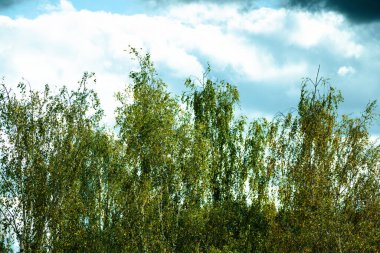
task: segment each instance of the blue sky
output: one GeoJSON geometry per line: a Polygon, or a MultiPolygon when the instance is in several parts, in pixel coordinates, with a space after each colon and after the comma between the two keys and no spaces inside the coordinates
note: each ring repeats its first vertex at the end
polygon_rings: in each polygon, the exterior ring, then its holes
{"type": "MultiPolygon", "coordinates": [[[[331,4],[329,0],[324,0],[323,7],[317,10],[312,6],[303,6],[294,0],[249,1],[245,0],[232,1],[160,0],[123,0],[105,1],[83,0],[72,1],[66,0],[55,1],[43,0],[0,0],[0,75],[5,78],[5,83],[11,86],[24,79],[31,83],[32,87],[38,88],[47,83],[59,87],[63,85],[74,87],[84,71],[96,72],[97,79],[96,90],[99,94],[107,115],[106,121],[111,123],[115,102],[113,96],[116,91],[121,90],[128,81],[128,72],[137,66],[125,50],[130,45],[150,52],[160,75],[168,83],[170,90],[177,93],[183,90],[183,83],[186,77],[201,77],[208,63],[212,66],[212,76],[228,81],[238,86],[241,96],[241,110],[250,117],[262,116],[270,118],[278,112],[286,112],[297,106],[300,85],[302,77],[314,77],[320,64],[322,76],[329,78],[331,83],[342,91],[345,101],[341,108],[341,112],[358,116],[369,101],[380,98],[380,17],[364,6],[354,13],[345,5],[331,4]]],[[[378,119],[371,131],[374,136],[380,135],[380,123],[378,119]]]]}

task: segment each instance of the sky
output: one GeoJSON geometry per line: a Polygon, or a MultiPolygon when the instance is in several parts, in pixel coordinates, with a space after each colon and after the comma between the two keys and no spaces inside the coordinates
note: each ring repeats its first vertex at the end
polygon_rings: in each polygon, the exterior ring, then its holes
{"type": "MultiPolygon", "coordinates": [[[[211,78],[228,81],[238,87],[241,97],[241,112],[251,118],[261,116],[270,118],[280,112],[286,113],[297,106],[302,78],[314,78],[320,65],[320,75],[329,79],[330,83],[342,92],[345,99],[340,112],[358,117],[370,101],[380,99],[380,2],[373,0],[265,0],[238,0],[234,1],[220,0],[110,0],[106,1],[88,0],[0,0],[0,76],[8,86],[14,86],[21,81],[28,81],[33,88],[41,88],[47,83],[58,88],[64,85],[75,88],[84,71],[95,72],[97,81],[93,87],[98,93],[106,113],[105,122],[112,124],[113,112],[117,104],[114,98],[114,93],[123,89],[129,81],[128,72],[138,67],[128,53],[129,45],[150,53],[160,76],[168,85],[170,91],[177,95],[184,90],[184,82],[187,77],[201,78],[209,63],[212,69],[211,78]]],[[[380,136],[380,120],[376,119],[370,131],[373,136],[380,136]]]]}

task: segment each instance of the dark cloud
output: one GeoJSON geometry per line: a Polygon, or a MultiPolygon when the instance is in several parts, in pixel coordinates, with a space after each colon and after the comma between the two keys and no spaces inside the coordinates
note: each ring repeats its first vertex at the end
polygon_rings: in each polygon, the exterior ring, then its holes
{"type": "Polygon", "coordinates": [[[25,0],[0,0],[0,9],[5,9],[10,7],[14,5],[16,5],[24,1],[25,0]]]}
{"type": "Polygon", "coordinates": [[[340,12],[353,22],[363,23],[367,23],[376,21],[380,21],[380,0],[289,0],[288,5],[292,7],[299,7],[307,9],[312,11],[329,10],[340,12]]]}
{"type": "MultiPolygon", "coordinates": [[[[380,21],[380,0],[277,0],[279,5],[285,2],[287,7],[298,7],[312,11],[330,10],[340,12],[353,22],[362,23],[367,23],[376,21],[380,21]]],[[[153,2],[157,5],[177,4],[196,3],[237,3],[242,5],[243,9],[248,8],[252,8],[257,7],[258,2],[264,3],[264,1],[256,0],[233,0],[235,1],[227,0],[155,0],[151,2],[153,2]]],[[[272,6],[277,1],[270,1],[272,6]]]]}

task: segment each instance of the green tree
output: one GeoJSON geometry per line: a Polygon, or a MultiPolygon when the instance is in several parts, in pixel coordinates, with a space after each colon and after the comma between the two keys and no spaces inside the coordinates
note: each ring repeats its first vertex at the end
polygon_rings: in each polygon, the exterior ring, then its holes
{"type": "Polygon", "coordinates": [[[1,147],[1,209],[5,224],[10,227],[18,241],[21,251],[28,252],[40,252],[49,250],[78,248],[83,246],[81,238],[76,235],[85,232],[83,224],[92,210],[86,210],[86,194],[90,192],[84,186],[91,180],[80,181],[88,168],[94,168],[89,160],[89,153],[96,145],[94,133],[102,113],[95,93],[86,88],[86,81],[91,76],[85,73],[77,91],[69,92],[64,88],[56,95],[50,95],[50,91],[48,86],[41,92],[29,90],[23,82],[18,85],[19,94],[13,93],[3,85],[0,93],[1,147]]]}
{"type": "Polygon", "coordinates": [[[181,121],[181,111],[176,99],[171,98],[170,94],[166,91],[166,85],[157,76],[149,54],[142,56],[133,48],[131,52],[136,58],[141,66],[139,71],[129,73],[133,84],[127,87],[124,93],[118,93],[117,98],[121,105],[117,110],[117,123],[120,141],[123,145],[125,164],[126,189],[125,201],[126,205],[125,209],[128,213],[124,219],[126,238],[129,243],[127,250],[138,250],[143,252],[160,251],[175,251],[178,234],[178,218],[180,214],[182,203],[182,198],[180,189],[181,167],[180,157],[186,151],[179,139],[187,134],[183,132],[186,127],[181,121]]]}
{"type": "MultiPolygon", "coordinates": [[[[290,114],[280,117],[277,121],[278,128],[275,143],[269,147],[274,158],[274,167],[270,166],[267,168],[275,168],[276,178],[272,185],[278,190],[278,205],[277,224],[274,228],[282,232],[275,231],[275,236],[281,238],[276,251],[290,251],[322,252],[329,251],[343,252],[359,250],[375,251],[377,246],[371,241],[378,236],[373,228],[378,227],[377,219],[379,214],[375,210],[374,205],[379,202],[379,146],[372,145],[369,140],[368,126],[374,117],[375,102],[369,103],[362,117],[351,119],[344,115],[340,121],[338,114],[338,104],[344,100],[340,93],[330,86],[327,80],[317,76],[316,80],[305,79],[302,85],[300,100],[296,117],[290,114]],[[361,230],[353,217],[362,217],[368,218],[369,230],[361,230]],[[364,193],[366,199],[352,202],[352,198],[356,199],[364,193]]],[[[360,222],[365,222],[359,218],[360,222]]]]}
{"type": "Polygon", "coordinates": [[[117,93],[116,126],[113,130],[100,124],[103,112],[96,94],[87,84],[96,78],[91,74],[85,73],[77,88],[71,91],[64,87],[54,94],[47,85],[43,91],[36,91],[21,82],[14,92],[2,84],[0,90],[0,251],[12,252],[13,237],[23,252],[378,252],[380,236],[380,143],[370,141],[369,127],[377,116],[375,112],[376,102],[369,103],[360,117],[340,116],[338,107],[344,98],[324,78],[303,79],[298,107],[291,113],[278,115],[272,120],[257,118],[248,123],[246,117],[237,117],[239,97],[238,89],[227,82],[210,80],[208,70],[200,82],[189,79],[185,82],[186,90],[181,99],[168,92],[166,84],[158,77],[149,54],[143,54],[132,48],[131,53],[139,64],[139,69],[130,73],[130,84],[121,92],[117,93]]]}

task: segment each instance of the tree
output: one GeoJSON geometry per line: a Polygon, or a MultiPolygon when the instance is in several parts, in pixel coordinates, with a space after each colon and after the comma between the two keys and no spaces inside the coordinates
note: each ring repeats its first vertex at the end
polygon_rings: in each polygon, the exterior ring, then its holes
{"type": "Polygon", "coordinates": [[[272,120],[258,118],[248,122],[247,117],[237,117],[239,97],[238,89],[228,82],[211,80],[209,68],[200,82],[189,79],[185,82],[186,90],[181,99],[167,91],[167,86],[158,76],[149,54],[143,54],[132,48],[131,53],[139,64],[139,69],[130,73],[130,84],[121,92],[117,93],[116,126],[113,130],[100,123],[103,113],[96,93],[88,87],[88,83],[95,80],[93,74],[85,73],[77,88],[71,91],[64,87],[54,94],[47,85],[43,91],[35,91],[22,82],[14,92],[2,83],[0,90],[0,251],[12,252],[13,238],[17,240],[21,251],[26,252],[357,252],[379,252],[380,226],[380,143],[370,141],[369,127],[377,116],[375,112],[376,102],[369,103],[360,117],[355,118],[339,114],[339,105],[344,99],[324,78],[303,79],[298,107],[292,112],[285,114],[280,113],[272,120]]]}
{"type": "Polygon", "coordinates": [[[69,92],[64,88],[56,95],[51,95],[48,85],[43,92],[28,90],[24,82],[18,85],[20,98],[3,85],[0,94],[1,162],[1,210],[4,222],[16,236],[21,251],[32,252],[40,252],[75,243],[74,235],[82,230],[85,217],[83,211],[84,197],[79,196],[83,188],[79,180],[89,163],[87,156],[90,149],[89,140],[100,119],[102,113],[95,93],[86,88],[86,82],[90,75],[85,74],[77,91],[69,92]],[[90,109],[95,111],[91,116],[90,109]]]}
{"type": "Polygon", "coordinates": [[[156,72],[150,60],[150,55],[140,56],[136,50],[132,49],[131,51],[137,59],[141,69],[136,72],[131,72],[130,77],[133,82],[123,93],[118,93],[117,98],[121,105],[117,110],[117,125],[119,129],[119,137],[124,149],[125,168],[126,182],[126,187],[125,211],[132,212],[125,216],[124,224],[128,227],[125,232],[128,240],[131,244],[129,250],[134,250],[138,248],[144,252],[155,250],[165,251],[169,250],[174,251],[176,247],[178,224],[178,218],[181,207],[181,195],[180,188],[181,168],[178,156],[182,154],[180,138],[182,137],[184,126],[181,121],[181,112],[177,101],[170,97],[169,93],[165,91],[166,85],[156,77],[156,72]]]}

